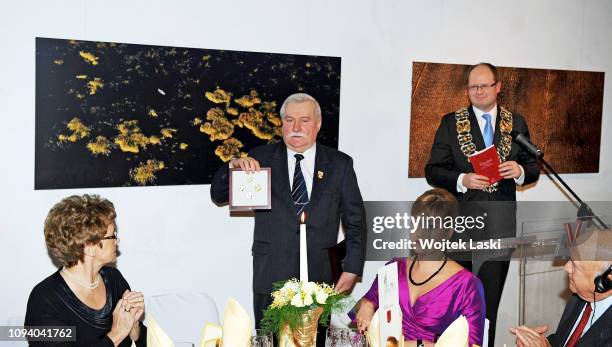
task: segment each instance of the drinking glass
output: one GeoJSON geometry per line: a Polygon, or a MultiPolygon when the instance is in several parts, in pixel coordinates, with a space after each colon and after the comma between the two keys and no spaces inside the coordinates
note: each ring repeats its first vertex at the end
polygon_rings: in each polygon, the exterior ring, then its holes
{"type": "Polygon", "coordinates": [[[327,330],[325,347],[367,347],[367,342],[366,336],[355,329],[330,327],[327,330]]]}
{"type": "Polygon", "coordinates": [[[251,341],[250,346],[253,347],[273,347],[273,336],[270,334],[265,334],[262,330],[256,329],[255,334],[251,337],[251,341]]]}

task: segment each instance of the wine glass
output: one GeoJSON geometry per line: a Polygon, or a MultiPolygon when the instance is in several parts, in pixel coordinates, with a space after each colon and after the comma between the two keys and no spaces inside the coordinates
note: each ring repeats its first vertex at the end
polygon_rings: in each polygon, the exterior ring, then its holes
{"type": "Polygon", "coordinates": [[[325,347],[367,347],[367,342],[366,336],[356,329],[331,327],[327,330],[325,347]]]}
{"type": "Polygon", "coordinates": [[[273,337],[271,334],[267,334],[262,331],[263,330],[257,329],[256,328],[255,333],[251,338],[250,345],[252,347],[273,347],[273,337]]]}

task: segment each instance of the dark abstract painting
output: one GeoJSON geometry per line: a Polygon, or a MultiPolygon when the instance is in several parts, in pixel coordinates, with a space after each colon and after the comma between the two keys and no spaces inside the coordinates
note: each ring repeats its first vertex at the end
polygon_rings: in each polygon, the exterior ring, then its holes
{"type": "Polygon", "coordinates": [[[339,116],[341,59],[337,57],[330,57],[218,50],[42,38],[36,38],[36,100],[35,189],[109,187],[158,185],[208,184],[219,167],[233,157],[244,156],[254,146],[282,141],[279,108],[288,95],[298,92],[308,93],[319,101],[323,115],[323,124],[319,137],[320,143],[337,148],[339,116]]]}
{"type": "MultiPolygon", "coordinates": [[[[560,173],[594,173],[599,171],[604,82],[604,72],[598,72],[524,68],[498,67],[503,88],[498,96],[498,104],[524,116],[527,121],[532,142],[544,151],[546,160],[560,173]]],[[[424,177],[424,168],[428,160],[435,133],[443,115],[469,105],[466,89],[466,76],[469,65],[414,62],[412,73],[412,87],[409,160],[409,177],[424,177]]]]}

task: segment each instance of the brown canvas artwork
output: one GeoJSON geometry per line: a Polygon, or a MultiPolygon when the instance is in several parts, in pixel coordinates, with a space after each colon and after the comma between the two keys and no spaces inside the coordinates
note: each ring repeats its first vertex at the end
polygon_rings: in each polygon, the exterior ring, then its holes
{"type": "MultiPolygon", "coordinates": [[[[545,160],[559,173],[595,173],[599,171],[599,164],[604,84],[604,72],[596,72],[505,67],[498,67],[501,76],[502,90],[498,97],[498,104],[507,107],[511,112],[521,114],[527,121],[532,142],[545,152],[545,160]]],[[[424,168],[428,160],[435,133],[443,115],[469,105],[466,89],[466,72],[470,65],[413,62],[409,157],[409,178],[424,177],[424,168]]]]}

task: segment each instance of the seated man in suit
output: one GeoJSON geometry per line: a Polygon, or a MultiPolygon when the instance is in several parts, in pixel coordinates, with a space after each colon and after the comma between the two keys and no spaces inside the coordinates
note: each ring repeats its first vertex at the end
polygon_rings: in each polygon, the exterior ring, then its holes
{"type": "Polygon", "coordinates": [[[533,328],[522,326],[510,329],[512,333],[516,335],[518,347],[607,347],[612,346],[612,293],[610,268],[612,267],[612,230],[596,230],[591,233],[586,233],[577,239],[571,250],[571,257],[564,267],[568,275],[570,290],[574,293],[567,304],[558,325],[556,333],[548,336],[544,336],[548,329],[544,326],[533,328]]]}
{"type": "Polygon", "coordinates": [[[259,210],[255,212],[254,242],[252,247],[253,265],[254,316],[258,327],[263,316],[263,312],[272,302],[273,283],[299,277],[299,215],[305,210],[308,229],[307,249],[308,253],[308,277],[310,281],[334,284],[334,280],[328,251],[337,244],[338,231],[341,222],[345,233],[346,255],[343,260],[342,273],[335,286],[338,291],[349,291],[362,273],[365,256],[366,228],[365,211],[351,157],[341,152],[316,142],[317,136],[322,124],[321,108],[312,96],[302,93],[290,95],[280,108],[283,142],[256,147],[250,151],[247,157],[233,159],[228,166],[222,166],[213,177],[211,188],[211,198],[217,204],[228,203],[228,167],[238,167],[247,171],[257,171],[261,167],[272,168],[271,181],[271,210],[259,210]]]}

